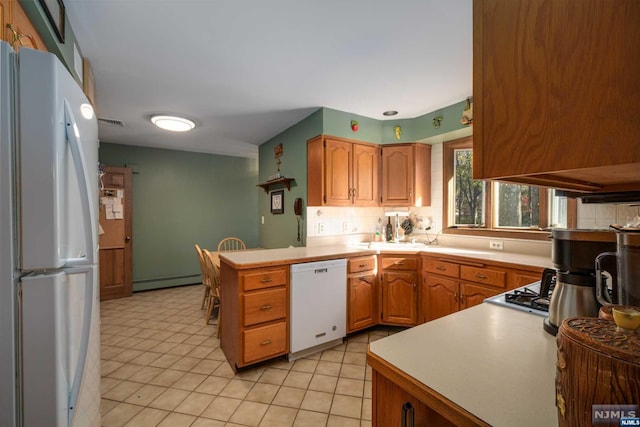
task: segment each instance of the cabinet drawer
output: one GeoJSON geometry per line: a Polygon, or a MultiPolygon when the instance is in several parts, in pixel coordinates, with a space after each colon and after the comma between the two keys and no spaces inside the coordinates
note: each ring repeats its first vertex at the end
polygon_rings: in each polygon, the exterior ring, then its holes
{"type": "Polygon", "coordinates": [[[243,290],[247,291],[272,287],[277,286],[286,285],[288,281],[288,271],[286,267],[278,267],[280,268],[250,270],[244,273],[243,274],[243,290]]]}
{"type": "Polygon", "coordinates": [[[347,272],[350,273],[356,273],[366,271],[374,270],[376,266],[376,260],[374,255],[370,256],[362,257],[348,259],[347,272]]]}
{"type": "Polygon", "coordinates": [[[287,297],[286,288],[282,288],[266,290],[243,295],[244,305],[244,326],[249,326],[286,317],[287,297]]]}
{"type": "Polygon", "coordinates": [[[457,264],[449,262],[437,260],[423,258],[424,271],[441,275],[452,277],[459,277],[460,271],[460,266],[457,264]]]}
{"type": "Polygon", "coordinates": [[[506,272],[502,271],[485,268],[467,266],[463,265],[460,271],[460,277],[464,280],[490,285],[502,288],[506,288],[506,272]]]}
{"type": "Polygon", "coordinates": [[[417,256],[410,256],[385,256],[381,258],[380,268],[384,270],[417,270],[417,256]]]}
{"type": "Polygon", "coordinates": [[[286,321],[274,324],[243,331],[244,349],[243,359],[245,364],[286,353],[287,349],[287,328],[286,321]]]}

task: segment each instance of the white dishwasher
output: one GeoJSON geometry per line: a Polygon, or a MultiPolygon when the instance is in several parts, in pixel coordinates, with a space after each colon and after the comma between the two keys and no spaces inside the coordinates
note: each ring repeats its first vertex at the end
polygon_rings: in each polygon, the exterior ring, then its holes
{"type": "Polygon", "coordinates": [[[290,311],[291,315],[290,330],[290,359],[298,358],[294,354],[308,349],[318,350],[322,349],[322,345],[328,346],[338,344],[346,334],[347,262],[345,258],[333,260],[295,264],[290,265],[290,311]]]}

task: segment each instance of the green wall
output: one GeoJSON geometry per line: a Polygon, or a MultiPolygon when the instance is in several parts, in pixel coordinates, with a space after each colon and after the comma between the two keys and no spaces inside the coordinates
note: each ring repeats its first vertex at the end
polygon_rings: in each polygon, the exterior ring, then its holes
{"type": "Polygon", "coordinates": [[[200,272],[194,247],[196,243],[204,248],[215,250],[219,241],[226,236],[235,236],[244,240],[248,247],[258,247],[258,197],[258,160],[254,159],[102,143],[100,147],[99,158],[101,163],[112,166],[130,166],[133,170],[133,286],[136,291],[200,282],[200,272]]]}
{"type": "Polygon", "coordinates": [[[290,246],[306,246],[306,219],[303,214],[301,225],[303,238],[301,242],[297,242],[296,219],[293,213],[293,200],[299,196],[307,207],[306,141],[320,134],[324,134],[382,144],[418,141],[465,127],[460,121],[466,100],[413,119],[393,120],[379,120],[327,108],[322,108],[295,125],[259,146],[259,182],[265,182],[270,175],[277,172],[273,148],[282,142],[284,155],[280,158],[282,162],[280,173],[286,177],[291,177],[297,180],[290,192],[285,190],[285,212],[281,215],[271,215],[270,210],[270,198],[264,191],[260,191],[258,220],[264,216],[264,224],[260,226],[260,245],[265,248],[280,248],[290,246]],[[435,116],[443,116],[439,129],[434,127],[432,121],[435,116]],[[350,126],[351,120],[357,120],[359,124],[359,132],[353,132],[350,126]],[[401,140],[396,139],[394,129],[399,124],[402,128],[401,140]]]}
{"type": "MultiPolygon", "coordinates": [[[[280,174],[286,177],[295,179],[290,191],[284,190],[284,214],[270,214],[270,196],[260,188],[258,200],[258,223],[264,216],[264,224],[259,225],[260,229],[260,243],[263,248],[273,248],[293,246],[306,246],[306,218],[304,214],[300,223],[301,233],[301,241],[297,241],[297,220],[293,210],[293,205],[295,198],[303,198],[303,207],[306,207],[307,180],[306,149],[306,141],[311,138],[322,133],[322,125],[323,121],[322,110],[318,110],[301,121],[259,146],[259,182],[266,182],[269,176],[278,172],[274,152],[275,145],[282,144],[283,148],[283,153],[281,157],[280,174]]],[[[279,190],[285,187],[272,187],[270,191],[279,190]]]]}

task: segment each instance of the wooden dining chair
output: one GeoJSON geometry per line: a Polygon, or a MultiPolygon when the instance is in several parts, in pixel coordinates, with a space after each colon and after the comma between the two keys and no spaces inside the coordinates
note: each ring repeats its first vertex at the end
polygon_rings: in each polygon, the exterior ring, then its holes
{"type": "Polygon", "coordinates": [[[210,285],[211,283],[207,306],[205,321],[208,325],[216,305],[218,306],[217,335],[219,338],[221,327],[221,314],[220,310],[221,306],[221,296],[220,273],[220,269],[214,261],[214,254],[213,254],[205,249],[203,251],[206,269],[210,285]]]}
{"type": "Polygon", "coordinates": [[[210,285],[209,278],[206,272],[206,266],[203,251],[198,244],[195,244],[195,248],[197,252],[198,260],[200,267],[202,279],[202,283],[204,290],[203,296],[201,304],[201,309],[204,309],[209,297],[210,291],[210,285]]]}
{"type": "Polygon", "coordinates": [[[235,237],[228,237],[219,242],[218,248],[218,252],[237,251],[246,250],[246,246],[244,242],[240,239],[235,237]]]}

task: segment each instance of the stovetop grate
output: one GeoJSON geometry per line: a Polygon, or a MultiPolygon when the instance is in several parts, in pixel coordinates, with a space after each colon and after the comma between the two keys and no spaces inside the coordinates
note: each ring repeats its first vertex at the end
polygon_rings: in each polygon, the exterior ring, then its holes
{"type": "Polygon", "coordinates": [[[538,292],[536,292],[526,287],[520,288],[506,294],[505,295],[505,301],[508,303],[519,305],[524,307],[536,309],[542,311],[548,312],[549,308],[551,292],[555,286],[555,280],[552,280],[549,296],[544,297],[540,296],[538,292]]]}

